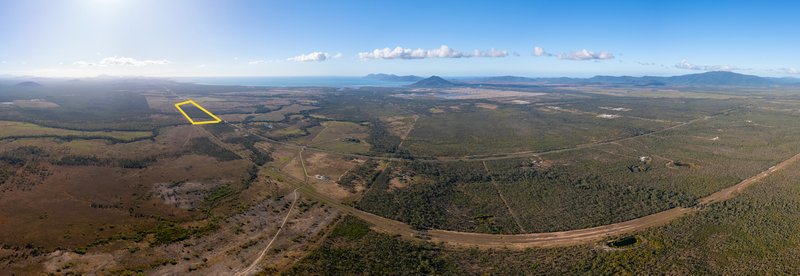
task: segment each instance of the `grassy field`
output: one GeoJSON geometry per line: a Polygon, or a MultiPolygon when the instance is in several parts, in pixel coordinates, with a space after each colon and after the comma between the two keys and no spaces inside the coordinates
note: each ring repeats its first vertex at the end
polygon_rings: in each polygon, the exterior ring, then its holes
{"type": "Polygon", "coordinates": [[[365,153],[369,151],[370,146],[366,141],[368,134],[368,127],[350,122],[329,121],[327,122],[322,122],[323,129],[312,139],[311,145],[321,148],[343,153],[365,153]]]}
{"type": "Polygon", "coordinates": [[[295,104],[287,106],[284,106],[277,110],[272,111],[264,113],[235,114],[227,114],[219,116],[227,121],[234,122],[250,121],[257,122],[270,122],[281,121],[285,119],[287,115],[294,114],[304,111],[316,109],[318,107],[295,104]]]}
{"type": "Polygon", "coordinates": [[[590,115],[550,111],[544,108],[518,107],[508,107],[491,110],[479,108],[464,109],[420,117],[403,146],[413,154],[425,156],[458,156],[503,153],[525,151],[543,151],[563,148],[620,137],[625,137],[656,130],[669,126],[668,123],[646,121],[629,118],[605,119],[590,115]]]}
{"type": "Polygon", "coordinates": [[[152,136],[152,132],[146,131],[82,131],[54,128],[41,126],[34,124],[22,122],[6,121],[0,121],[0,138],[21,137],[41,137],[46,136],[71,138],[69,137],[80,138],[108,138],[125,141],[130,141],[152,136]]]}

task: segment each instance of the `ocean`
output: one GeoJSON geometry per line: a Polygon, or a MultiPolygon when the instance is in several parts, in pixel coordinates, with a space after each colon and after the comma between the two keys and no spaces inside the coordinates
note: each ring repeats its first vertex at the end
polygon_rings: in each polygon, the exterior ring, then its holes
{"type": "Polygon", "coordinates": [[[361,87],[365,86],[396,87],[410,84],[413,82],[391,82],[369,79],[361,77],[182,77],[178,78],[171,78],[177,81],[201,84],[218,85],[266,86],[277,87],[302,87],[306,86],[325,87],[361,87]]]}

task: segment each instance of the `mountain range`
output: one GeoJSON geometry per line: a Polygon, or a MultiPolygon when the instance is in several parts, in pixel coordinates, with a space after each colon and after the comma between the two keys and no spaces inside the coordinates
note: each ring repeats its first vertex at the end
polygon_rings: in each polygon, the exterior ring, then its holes
{"type": "Polygon", "coordinates": [[[773,78],[756,76],[724,71],[710,71],[711,72],[666,77],[652,76],[632,77],[634,76],[596,76],[589,78],[571,78],[567,77],[549,78],[533,78],[514,76],[505,76],[465,79],[464,83],[477,84],[485,83],[492,84],[525,83],[532,84],[583,84],[581,85],[596,84],[632,85],[641,86],[762,86],[783,85],[800,84],[800,79],[794,78],[773,78]]]}

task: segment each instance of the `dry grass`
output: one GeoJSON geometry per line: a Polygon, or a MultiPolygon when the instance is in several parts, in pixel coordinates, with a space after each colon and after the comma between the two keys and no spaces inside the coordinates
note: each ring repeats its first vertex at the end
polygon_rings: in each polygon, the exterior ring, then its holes
{"type": "Polygon", "coordinates": [[[483,103],[476,103],[475,105],[476,107],[485,109],[494,110],[498,108],[498,106],[493,104],[483,103]]]}
{"type": "Polygon", "coordinates": [[[133,140],[150,136],[152,133],[148,131],[80,131],[46,127],[24,122],[6,121],[0,121],[0,138],[34,136],[66,136],[89,137],[105,137],[123,140],[133,140]]]}
{"type": "Polygon", "coordinates": [[[322,122],[323,128],[312,141],[311,144],[320,148],[332,150],[339,152],[354,153],[364,153],[369,151],[370,145],[365,142],[368,137],[368,127],[349,122],[329,121],[327,122],[322,122]],[[351,139],[356,139],[360,142],[356,142],[351,139]]]}
{"type": "Polygon", "coordinates": [[[43,109],[56,108],[60,107],[58,104],[44,100],[38,99],[33,99],[31,100],[15,100],[13,101],[14,105],[15,105],[22,108],[34,108],[43,109]]]}

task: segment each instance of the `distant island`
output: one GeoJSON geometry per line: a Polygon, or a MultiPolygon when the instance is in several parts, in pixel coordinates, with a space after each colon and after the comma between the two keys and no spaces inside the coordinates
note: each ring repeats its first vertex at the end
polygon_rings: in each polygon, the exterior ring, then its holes
{"type": "Polygon", "coordinates": [[[15,87],[31,88],[35,88],[42,87],[43,85],[37,82],[29,81],[25,81],[16,84],[15,87]]]}
{"type": "Polygon", "coordinates": [[[384,81],[391,82],[415,82],[421,80],[425,78],[419,76],[411,75],[400,76],[392,74],[376,73],[378,74],[369,74],[363,78],[374,80],[384,81]]]}

